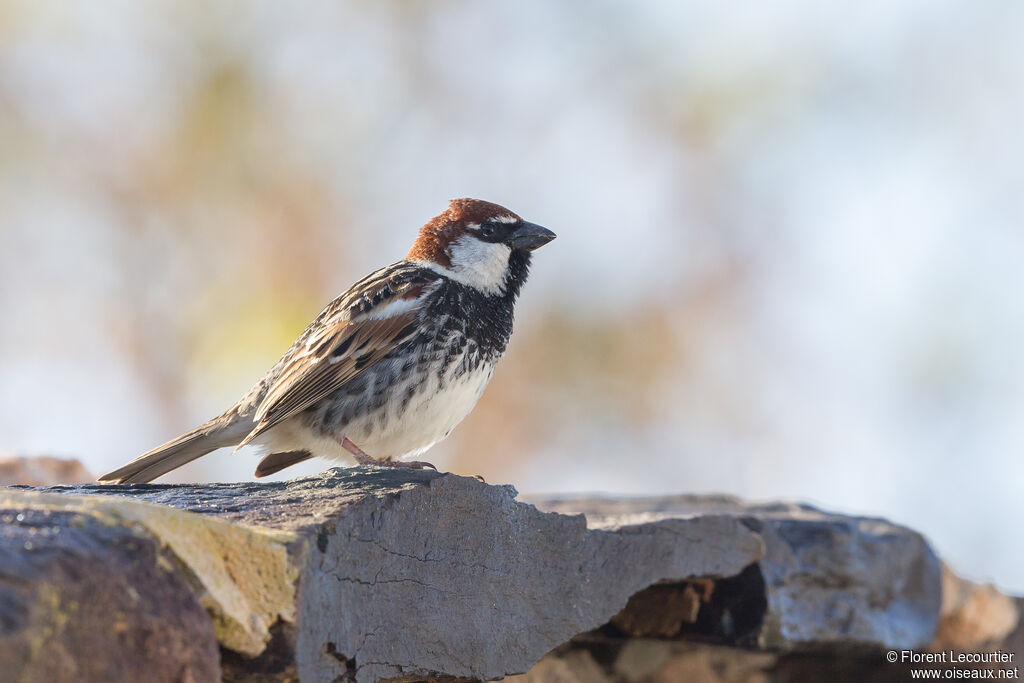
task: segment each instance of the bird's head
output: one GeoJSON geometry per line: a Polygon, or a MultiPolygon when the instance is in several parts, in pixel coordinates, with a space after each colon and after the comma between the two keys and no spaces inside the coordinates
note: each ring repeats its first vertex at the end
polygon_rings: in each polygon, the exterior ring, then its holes
{"type": "Polygon", "coordinates": [[[487,295],[504,295],[514,288],[514,294],[525,278],[529,262],[529,253],[555,238],[555,234],[543,227],[527,222],[506,208],[486,201],[465,198],[452,200],[447,210],[437,216],[422,227],[418,238],[407,256],[407,260],[418,261],[456,281],[476,289],[487,295]]]}

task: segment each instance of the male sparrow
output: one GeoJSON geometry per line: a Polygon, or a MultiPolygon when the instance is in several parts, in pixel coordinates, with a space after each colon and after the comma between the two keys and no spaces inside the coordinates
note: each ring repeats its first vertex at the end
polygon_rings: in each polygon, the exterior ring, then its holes
{"type": "Polygon", "coordinates": [[[270,371],[237,404],[221,415],[101,477],[100,482],[145,483],[221,447],[257,444],[268,453],[257,465],[255,477],[265,476],[315,456],[356,460],[360,464],[418,468],[431,465],[410,460],[446,437],[475,406],[507,345],[513,326],[513,306],[528,273],[531,252],[555,238],[554,232],[528,222],[501,206],[475,199],[455,199],[445,211],[423,226],[407,258],[370,274],[329,304],[270,371]]]}

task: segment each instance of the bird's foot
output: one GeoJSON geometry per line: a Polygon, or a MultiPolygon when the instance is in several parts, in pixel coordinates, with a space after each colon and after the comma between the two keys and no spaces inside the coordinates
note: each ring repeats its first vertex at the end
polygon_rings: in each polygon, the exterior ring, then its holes
{"type": "Polygon", "coordinates": [[[383,467],[401,468],[420,469],[424,469],[429,468],[437,471],[437,467],[428,462],[422,461],[381,461],[377,460],[376,464],[383,467]]]}
{"type": "Polygon", "coordinates": [[[397,468],[423,469],[428,468],[438,470],[435,466],[429,462],[417,461],[403,461],[381,460],[373,457],[363,451],[350,440],[346,436],[342,443],[343,448],[353,455],[354,459],[361,465],[365,465],[381,467],[397,468]]]}

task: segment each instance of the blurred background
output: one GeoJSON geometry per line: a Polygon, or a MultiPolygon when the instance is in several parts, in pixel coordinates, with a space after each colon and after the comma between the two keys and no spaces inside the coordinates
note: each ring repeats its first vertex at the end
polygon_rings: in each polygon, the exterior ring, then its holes
{"type": "MultiPolygon", "coordinates": [[[[1015,538],[1024,513],[1024,133],[1024,3],[904,0],[843,4],[782,0],[720,4],[696,2],[424,2],[188,3],[159,0],[71,4],[0,0],[0,450],[79,457],[93,473],[102,473],[222,411],[246,391],[325,304],[362,275],[404,256],[419,226],[460,195],[496,201],[560,234],[538,257],[520,304],[513,343],[477,409],[428,459],[445,469],[515,484],[522,492],[724,492],[754,499],[795,498],[839,511],[884,516],[922,530],[960,573],[1024,592],[1024,548],[1015,538]]],[[[257,458],[221,450],[166,478],[170,482],[250,479],[257,458]]],[[[286,476],[325,468],[321,461],[286,476]]]]}

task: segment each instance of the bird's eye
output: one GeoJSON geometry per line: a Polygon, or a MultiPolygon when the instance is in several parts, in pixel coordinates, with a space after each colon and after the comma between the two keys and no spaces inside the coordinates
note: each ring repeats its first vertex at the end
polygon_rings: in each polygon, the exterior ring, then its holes
{"type": "Polygon", "coordinates": [[[488,238],[494,236],[497,230],[496,226],[492,223],[485,223],[480,227],[480,232],[481,236],[488,238]]]}

